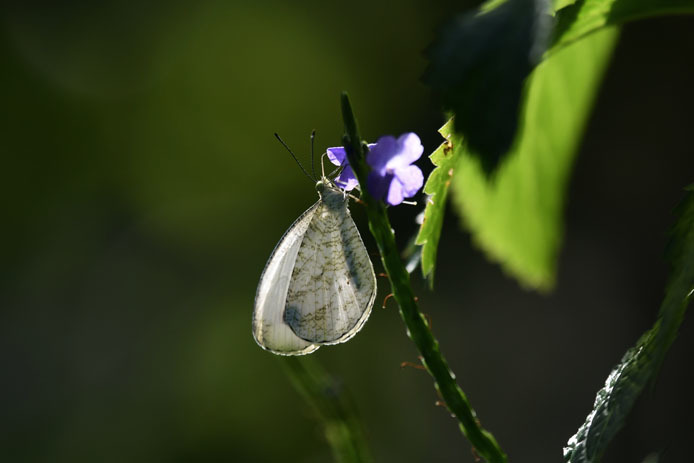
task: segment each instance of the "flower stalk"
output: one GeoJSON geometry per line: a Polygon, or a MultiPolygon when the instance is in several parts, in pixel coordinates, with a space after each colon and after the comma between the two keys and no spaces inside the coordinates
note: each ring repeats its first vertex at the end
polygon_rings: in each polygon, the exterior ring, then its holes
{"type": "Polygon", "coordinates": [[[343,93],[341,97],[342,114],[345,127],[343,142],[349,162],[361,187],[361,198],[365,204],[370,230],[374,237],[380,252],[383,265],[390,281],[394,298],[398,303],[400,315],[407,327],[407,334],[415,344],[421,355],[420,360],[434,380],[435,387],[448,408],[458,420],[461,431],[469,440],[478,454],[493,463],[505,463],[507,458],[491,433],[482,428],[465,394],[457,384],[454,376],[440,350],[438,342],[433,335],[426,319],[419,310],[411,287],[409,275],[400,257],[384,203],[374,198],[363,185],[367,185],[368,169],[365,159],[365,147],[361,140],[357,125],[347,93],[343,93]]]}

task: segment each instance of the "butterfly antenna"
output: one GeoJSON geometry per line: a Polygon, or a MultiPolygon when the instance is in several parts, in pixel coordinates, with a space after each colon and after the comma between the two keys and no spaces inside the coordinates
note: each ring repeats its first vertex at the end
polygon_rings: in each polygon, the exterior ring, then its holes
{"type": "Polygon", "coordinates": [[[314,153],[314,147],[315,135],[316,131],[315,128],[312,132],[310,137],[311,141],[311,164],[312,172],[314,179],[316,176],[315,172],[314,153]]]}
{"type": "Polygon", "coordinates": [[[288,146],[281,138],[278,134],[279,133],[274,133],[275,136],[278,140],[290,154],[302,171],[308,178],[314,182],[318,181],[317,180],[309,174],[293,152],[288,146]]]}

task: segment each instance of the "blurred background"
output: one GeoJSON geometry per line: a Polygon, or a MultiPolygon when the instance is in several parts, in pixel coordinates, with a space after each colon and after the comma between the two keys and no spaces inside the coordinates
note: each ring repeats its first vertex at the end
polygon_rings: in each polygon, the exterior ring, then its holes
{"type": "MultiPolygon", "coordinates": [[[[0,151],[2,155],[0,268],[0,460],[9,462],[330,461],[330,453],[312,413],[284,375],[280,359],[257,347],[249,326],[257,282],[273,247],[293,220],[316,200],[316,191],[272,135],[277,131],[302,159],[308,160],[310,130],[317,129],[316,150],[341,144],[339,93],[348,90],[365,138],[416,131],[430,154],[441,141],[436,130],[445,120],[419,78],[426,64],[422,52],[448,14],[469,8],[472,2],[354,1],[349,3],[260,1],[254,2],[3,2],[0,20],[0,151]]],[[[663,253],[672,210],[693,178],[694,18],[660,18],[627,25],[610,66],[577,161],[567,207],[567,229],[556,290],[546,297],[525,291],[476,251],[452,214],[446,218],[434,293],[415,276],[415,289],[455,373],[482,420],[514,461],[560,461],[562,447],[583,421],[612,366],[654,321],[668,273],[663,253]]],[[[314,356],[337,377],[356,402],[376,461],[439,462],[475,461],[454,420],[439,406],[428,375],[399,365],[418,356],[393,305],[379,309],[388,286],[382,281],[374,312],[362,332],[347,344],[320,349],[314,356]]],[[[652,451],[662,452],[662,461],[683,461],[691,456],[694,324],[687,319],[654,387],[639,399],[627,426],[612,445],[604,461],[640,462],[652,451]]],[[[414,232],[415,208],[398,207],[390,215],[402,243],[414,232]]],[[[351,208],[369,249],[374,249],[359,207],[351,208]]]]}

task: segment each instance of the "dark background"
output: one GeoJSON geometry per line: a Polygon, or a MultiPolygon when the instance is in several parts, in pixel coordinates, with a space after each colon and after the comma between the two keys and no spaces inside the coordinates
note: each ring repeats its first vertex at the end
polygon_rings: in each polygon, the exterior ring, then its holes
{"type": "MultiPolygon", "coordinates": [[[[430,153],[438,144],[442,115],[419,78],[426,64],[421,53],[449,12],[465,8],[457,2],[177,2],[128,5],[116,1],[91,4],[73,2],[4,4],[0,24],[0,151],[2,155],[0,258],[0,459],[13,462],[328,461],[331,455],[310,412],[282,372],[281,359],[259,349],[251,338],[250,322],[256,283],[272,248],[290,223],[317,198],[314,189],[271,134],[276,131],[306,160],[311,129],[316,128],[318,150],[340,143],[339,92],[349,90],[365,139],[415,130],[430,153]]],[[[454,215],[447,216],[433,294],[416,277],[415,289],[459,381],[483,421],[513,461],[560,461],[562,447],[582,422],[612,366],[654,321],[668,273],[663,253],[672,210],[693,178],[694,18],[659,18],[627,25],[606,76],[579,155],[568,198],[566,235],[555,292],[547,296],[526,292],[472,247],[454,215]]],[[[393,304],[381,311],[380,300],[388,291],[383,282],[375,310],[362,332],[347,344],[320,349],[314,356],[342,381],[357,402],[376,461],[473,461],[469,446],[448,414],[438,406],[430,378],[423,372],[398,366],[417,357],[393,304]]],[[[681,462],[691,456],[694,325],[686,320],[653,389],[644,393],[604,461],[640,462],[652,451],[662,452],[662,462],[681,462]]],[[[400,240],[412,234],[415,209],[402,206],[391,213],[400,240]]],[[[359,207],[351,208],[369,247],[373,248],[359,207]]]]}

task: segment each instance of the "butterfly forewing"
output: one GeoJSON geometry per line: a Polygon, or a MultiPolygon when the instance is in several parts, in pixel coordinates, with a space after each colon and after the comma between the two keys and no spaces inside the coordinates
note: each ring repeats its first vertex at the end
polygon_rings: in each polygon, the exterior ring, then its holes
{"type": "Polygon", "coordinates": [[[252,327],[254,338],[260,346],[275,353],[285,355],[296,355],[305,354],[315,351],[319,346],[298,337],[283,320],[286,297],[299,250],[304,236],[321,201],[318,201],[293,223],[281,239],[272,254],[262,274],[256,295],[252,327]]]}
{"type": "Polygon", "coordinates": [[[284,320],[299,337],[309,342],[321,344],[333,344],[346,341],[359,331],[369,315],[375,298],[376,284],[375,275],[368,254],[349,212],[346,199],[341,191],[325,189],[305,233],[296,257],[296,261],[287,293],[284,320]]]}

